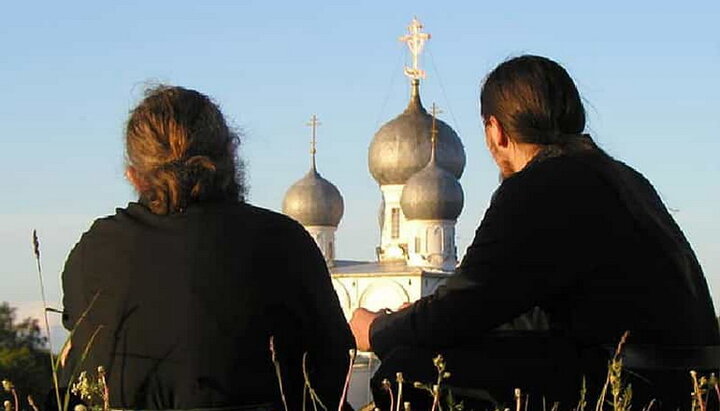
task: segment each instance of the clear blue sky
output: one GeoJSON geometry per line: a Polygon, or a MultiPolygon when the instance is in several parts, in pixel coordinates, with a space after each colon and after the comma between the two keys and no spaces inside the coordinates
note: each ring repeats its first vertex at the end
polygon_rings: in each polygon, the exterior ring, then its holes
{"type": "Polygon", "coordinates": [[[320,172],[337,185],[345,197],[346,212],[337,236],[339,257],[372,259],[378,239],[377,212],[380,197],[378,187],[367,171],[367,148],[376,129],[404,109],[409,89],[401,71],[408,54],[397,40],[415,14],[433,36],[423,60],[428,75],[421,92],[426,105],[436,102],[445,110],[441,117],[458,131],[466,147],[468,165],[462,179],[467,201],[458,225],[458,245],[461,251],[467,246],[497,183],[497,173],[484,148],[477,107],[478,88],[484,75],[505,58],[524,53],[543,54],[561,62],[575,78],[588,106],[591,133],[610,153],[636,167],[654,183],[696,249],[718,302],[720,297],[720,1],[705,1],[501,2],[406,2],[398,1],[310,2],[234,1],[10,2],[0,16],[0,176],[0,277],[0,298],[25,307],[40,299],[29,242],[32,227],[41,235],[48,293],[54,305],[60,298],[59,277],[66,254],[95,217],[111,213],[135,197],[123,179],[122,130],[129,109],[139,100],[146,83],[165,82],[195,88],[214,97],[234,124],[245,131],[242,155],[246,161],[251,203],[278,210],[285,190],[307,170],[309,130],[303,125],[314,112],[321,118],[318,159],[320,172]]]}

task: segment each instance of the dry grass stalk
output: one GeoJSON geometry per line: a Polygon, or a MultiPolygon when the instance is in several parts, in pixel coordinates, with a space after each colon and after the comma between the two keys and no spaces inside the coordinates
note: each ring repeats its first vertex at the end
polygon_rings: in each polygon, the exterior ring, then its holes
{"type": "Polygon", "coordinates": [[[32,409],[34,411],[40,411],[33,398],[31,395],[28,395],[27,397],[27,401],[29,405],[32,409]]]}
{"type": "Polygon", "coordinates": [[[20,410],[19,405],[19,401],[18,397],[17,392],[13,383],[9,380],[5,379],[6,380],[2,380],[2,384],[3,390],[12,394],[14,401],[14,409],[16,410],[20,410]]]}
{"type": "Polygon", "coordinates": [[[584,411],[587,404],[586,398],[587,394],[587,385],[585,376],[583,376],[579,402],[578,401],[578,405],[575,410],[576,411],[584,411]]]}
{"type": "Polygon", "coordinates": [[[643,411],[651,411],[651,410],[656,403],[656,400],[654,399],[652,399],[649,404],[645,407],[644,406],[643,411]]]}
{"type": "Polygon", "coordinates": [[[285,411],[288,411],[288,407],[287,402],[284,391],[280,365],[277,356],[274,343],[274,336],[271,336],[269,342],[269,347],[271,354],[271,358],[274,365],[276,377],[277,379],[281,398],[285,411]]]}
{"type": "Polygon", "coordinates": [[[394,394],[392,389],[392,385],[389,381],[388,379],[383,379],[382,384],[382,388],[388,392],[390,399],[390,411],[394,410],[394,394]]]}
{"type": "Polygon", "coordinates": [[[397,399],[395,411],[400,411],[400,407],[402,403],[403,387],[404,380],[402,372],[398,372],[397,374],[396,372],[396,381],[398,385],[398,397],[397,399]]]}
{"type": "Polygon", "coordinates": [[[603,409],[607,394],[608,388],[612,383],[616,383],[610,388],[613,388],[614,402],[613,404],[616,411],[618,410],[618,406],[623,405],[619,402],[620,398],[620,394],[619,389],[616,397],[614,389],[620,387],[620,374],[622,370],[622,362],[620,356],[622,352],[622,349],[626,343],[629,335],[629,331],[626,331],[621,338],[617,346],[613,357],[608,366],[608,372],[607,377],[602,389],[596,405],[596,411],[600,411],[603,409]]]}
{"type": "Polygon", "coordinates": [[[692,370],[690,373],[693,384],[693,402],[692,400],[691,410],[695,411],[697,410],[702,411],[706,411],[705,401],[703,399],[703,387],[705,381],[701,381],[705,378],[703,376],[699,382],[698,376],[696,371],[692,370]]]}
{"type": "Polygon", "coordinates": [[[439,385],[436,384],[432,386],[433,403],[432,406],[431,411],[435,411],[439,409],[440,407],[439,403],[440,395],[440,390],[439,385]]]}
{"type": "Polygon", "coordinates": [[[310,396],[314,411],[317,411],[318,404],[324,411],[327,411],[327,407],[323,404],[321,400],[313,388],[310,381],[309,374],[307,370],[307,357],[308,353],[306,351],[303,355],[302,365],[302,369],[305,382],[304,392],[303,397],[303,411],[305,408],[305,392],[307,392],[310,396]]]}
{"type": "Polygon", "coordinates": [[[60,367],[63,357],[62,353],[63,353],[68,349],[74,335],[76,331],[86,318],[88,314],[95,304],[98,299],[100,295],[100,291],[97,291],[93,297],[88,305],[75,323],[72,329],[63,344],[60,351],[61,355],[56,358],[55,365],[56,371],[60,367]]]}
{"type": "Polygon", "coordinates": [[[45,327],[48,340],[49,356],[51,365],[53,384],[58,410],[62,409],[58,376],[57,365],[53,355],[53,349],[50,334],[50,329],[48,315],[48,308],[43,279],[40,252],[40,245],[36,230],[33,230],[32,235],[33,252],[35,257],[43,306],[43,311],[45,327]]]}
{"type": "Polygon", "coordinates": [[[354,349],[350,349],[349,352],[350,360],[348,370],[346,376],[341,397],[338,406],[338,411],[342,411],[344,405],[346,400],[349,387],[351,379],[353,367],[356,359],[357,351],[354,349]]]}
{"type": "MultiPolygon", "coordinates": [[[[76,379],[76,375],[87,357],[94,342],[99,332],[103,329],[103,325],[99,325],[95,330],[91,336],[87,344],[84,349],[79,362],[74,370],[73,370],[69,381],[73,381],[76,379]]],[[[71,384],[67,384],[69,385],[66,390],[62,408],[59,409],[66,411],[68,410],[70,395],[71,388],[71,384]]]]}

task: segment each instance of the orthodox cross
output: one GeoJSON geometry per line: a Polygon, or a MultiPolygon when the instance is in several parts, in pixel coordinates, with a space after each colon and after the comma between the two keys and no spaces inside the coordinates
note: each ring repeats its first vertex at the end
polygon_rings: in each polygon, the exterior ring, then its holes
{"type": "Polygon", "coordinates": [[[431,38],[430,34],[428,33],[421,32],[423,26],[419,20],[415,17],[407,28],[410,34],[402,36],[399,40],[406,43],[412,55],[412,67],[405,67],[404,70],[405,75],[414,80],[418,80],[421,78],[425,78],[425,70],[420,69],[419,58],[425,44],[425,42],[431,38]]]}
{"type": "Polygon", "coordinates": [[[432,119],[431,132],[431,158],[434,159],[436,150],[437,141],[437,137],[438,131],[436,125],[436,118],[438,114],[442,113],[438,106],[433,102],[431,110],[432,119]]]}
{"type": "Polygon", "coordinates": [[[310,149],[311,157],[311,161],[312,169],[315,170],[316,168],[316,162],[317,142],[316,137],[317,127],[321,124],[318,120],[317,115],[313,114],[310,120],[306,125],[311,127],[312,131],[311,144],[311,151],[310,149]]]}

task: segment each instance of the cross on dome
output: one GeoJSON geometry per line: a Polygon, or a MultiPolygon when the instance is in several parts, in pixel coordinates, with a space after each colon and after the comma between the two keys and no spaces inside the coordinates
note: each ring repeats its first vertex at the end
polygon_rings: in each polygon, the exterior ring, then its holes
{"type": "Polygon", "coordinates": [[[317,141],[316,137],[317,127],[321,124],[318,119],[317,115],[313,114],[310,120],[306,125],[312,128],[311,147],[310,151],[311,155],[311,165],[313,170],[316,170],[316,161],[317,145],[317,141]]]}
{"type": "Polygon", "coordinates": [[[423,26],[416,16],[408,27],[409,34],[399,38],[399,40],[406,43],[412,55],[412,67],[405,67],[404,72],[406,76],[413,80],[418,80],[421,78],[425,78],[426,74],[420,67],[419,59],[425,44],[425,42],[431,38],[430,34],[422,32],[423,26]]]}

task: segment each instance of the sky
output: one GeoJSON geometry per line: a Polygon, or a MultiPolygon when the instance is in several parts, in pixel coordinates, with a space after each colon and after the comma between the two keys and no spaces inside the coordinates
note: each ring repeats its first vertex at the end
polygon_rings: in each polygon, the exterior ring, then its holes
{"type": "Polygon", "coordinates": [[[478,109],[478,93],[483,77],[504,59],[527,53],[545,55],[561,63],[575,79],[589,114],[589,132],[606,151],[636,168],[652,181],[695,249],[718,304],[720,299],[720,2],[715,0],[674,2],[654,1],[550,2],[428,1],[298,2],[296,1],[139,1],[9,2],[0,15],[0,194],[0,299],[19,307],[21,315],[40,315],[40,290],[30,243],[32,229],[38,229],[49,305],[61,307],[60,275],[66,255],[91,222],[136,198],[123,176],[123,127],[129,111],[141,98],[146,87],[163,82],[194,88],[213,97],[243,137],[240,155],[245,160],[250,203],[279,211],[285,190],[308,170],[310,130],[304,125],[313,113],[318,115],[318,170],[344,194],[346,212],[337,233],[337,255],[343,259],[372,259],[380,237],[376,221],[381,192],[367,170],[367,149],[377,128],[404,110],[409,94],[408,80],[401,73],[409,59],[405,45],[398,41],[415,15],[432,36],[420,61],[428,74],[420,89],[426,108],[435,102],[445,111],[439,116],[457,131],[466,149],[467,165],[462,180],[466,203],[457,227],[458,250],[466,249],[498,183],[497,171],[485,149],[478,109]]]}

